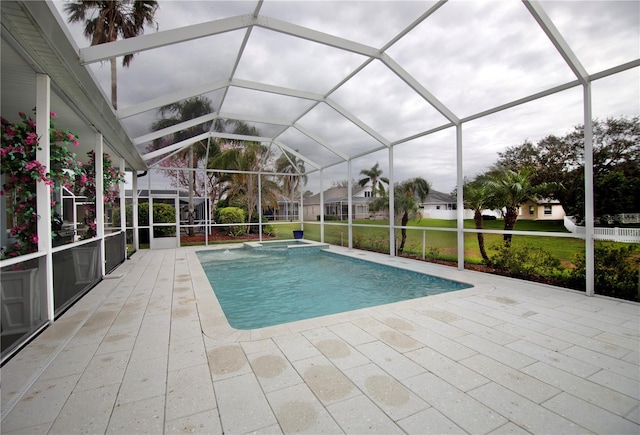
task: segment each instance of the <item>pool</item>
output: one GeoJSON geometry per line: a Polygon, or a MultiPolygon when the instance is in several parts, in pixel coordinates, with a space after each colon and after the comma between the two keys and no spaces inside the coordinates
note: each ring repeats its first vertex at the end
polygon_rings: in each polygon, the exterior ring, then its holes
{"type": "Polygon", "coordinates": [[[247,330],[380,305],[468,288],[472,285],[336,254],[326,250],[308,249],[304,250],[286,249],[276,252],[262,251],[246,248],[238,249],[197,251],[197,255],[228,321],[233,328],[247,330]]]}

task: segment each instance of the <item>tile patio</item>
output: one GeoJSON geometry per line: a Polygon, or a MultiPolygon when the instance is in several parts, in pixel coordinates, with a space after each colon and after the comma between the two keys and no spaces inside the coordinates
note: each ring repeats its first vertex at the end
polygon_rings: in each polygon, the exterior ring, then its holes
{"type": "Polygon", "coordinates": [[[602,297],[587,297],[578,292],[446,267],[339,248],[330,249],[349,255],[383,261],[474,284],[470,289],[250,331],[234,330],[228,325],[197,258],[193,248],[138,252],[84,297],[2,368],[2,433],[361,433],[530,433],[549,434],[590,433],[640,434],[640,305],[602,297]]]}

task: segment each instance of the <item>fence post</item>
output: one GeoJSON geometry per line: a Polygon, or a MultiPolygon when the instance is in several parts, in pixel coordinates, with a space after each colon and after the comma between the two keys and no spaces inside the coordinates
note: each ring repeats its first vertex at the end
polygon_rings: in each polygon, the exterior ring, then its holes
{"type": "Polygon", "coordinates": [[[422,251],[422,259],[425,260],[426,244],[426,230],[423,230],[422,251]]]}

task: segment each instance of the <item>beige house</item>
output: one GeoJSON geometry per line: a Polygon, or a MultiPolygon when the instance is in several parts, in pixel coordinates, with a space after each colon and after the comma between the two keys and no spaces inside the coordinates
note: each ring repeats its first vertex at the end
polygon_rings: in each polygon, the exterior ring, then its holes
{"type": "Polygon", "coordinates": [[[520,207],[518,219],[525,220],[562,220],[566,215],[564,210],[559,201],[554,199],[545,198],[537,201],[529,201],[520,207]]]}

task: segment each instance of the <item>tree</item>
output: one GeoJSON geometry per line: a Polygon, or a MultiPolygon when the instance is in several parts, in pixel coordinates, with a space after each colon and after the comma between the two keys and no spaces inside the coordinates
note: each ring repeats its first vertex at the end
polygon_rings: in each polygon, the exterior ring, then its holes
{"type": "MultiPolygon", "coordinates": [[[[532,182],[533,169],[527,168],[516,171],[503,167],[497,167],[488,173],[486,179],[483,183],[490,199],[489,204],[491,208],[499,208],[505,210],[504,219],[504,230],[509,231],[513,230],[517,221],[520,206],[529,200],[533,200],[539,197],[548,195],[552,192],[560,189],[560,185],[556,183],[541,183],[535,186],[532,182]]],[[[505,247],[511,247],[512,234],[504,234],[503,238],[505,247]]]]}
{"type": "MultiPolygon", "coordinates": [[[[483,221],[482,212],[489,207],[491,200],[489,192],[484,180],[481,176],[472,181],[466,182],[463,186],[463,197],[465,207],[474,211],[474,221],[476,229],[483,229],[483,221]]],[[[483,233],[478,232],[477,237],[479,249],[482,257],[485,262],[489,260],[485,247],[484,237],[483,233]]]]}
{"type": "MultiPolygon", "coordinates": [[[[204,159],[208,153],[213,156],[221,151],[216,140],[201,140],[189,146],[184,150],[165,162],[173,166],[183,167],[189,169],[176,171],[177,187],[183,186],[187,187],[189,194],[189,225],[188,234],[192,237],[194,229],[194,217],[193,213],[194,207],[194,193],[198,192],[198,185],[195,170],[198,166],[198,162],[204,159]]],[[[214,112],[211,101],[205,96],[197,96],[161,107],[159,111],[160,119],[152,124],[152,131],[158,131],[214,112]]],[[[150,149],[158,149],[163,147],[167,142],[176,143],[209,131],[213,122],[208,121],[169,135],[152,143],[150,149]]],[[[198,196],[203,196],[206,192],[200,192],[198,196]]],[[[216,128],[221,128],[220,120],[216,128]]],[[[204,189],[204,180],[202,184],[204,189]]]]}
{"type": "MultiPolygon", "coordinates": [[[[419,213],[419,203],[417,199],[421,202],[425,202],[431,188],[429,182],[422,178],[417,177],[405,181],[397,185],[394,190],[394,210],[396,215],[402,215],[401,220],[401,242],[398,248],[399,253],[403,252],[406,240],[406,226],[410,218],[420,218],[419,213]]],[[[373,199],[369,205],[370,211],[377,211],[389,208],[389,199],[386,192],[381,196],[373,199]]]]}
{"type": "MultiPolygon", "coordinates": [[[[595,216],[624,212],[640,212],[640,117],[630,117],[610,118],[603,121],[593,120],[593,159],[595,216]]],[[[503,166],[515,171],[525,168],[534,168],[532,183],[554,182],[562,185],[564,189],[553,192],[553,197],[560,201],[566,213],[571,216],[584,217],[584,125],[579,125],[563,137],[551,135],[544,138],[536,144],[526,141],[522,144],[508,148],[505,152],[499,153],[498,166],[503,166]]]]}
{"type": "Polygon", "coordinates": [[[270,157],[269,148],[257,142],[244,142],[221,152],[211,160],[210,164],[218,168],[232,171],[219,178],[226,184],[225,189],[229,204],[242,206],[247,212],[248,232],[254,211],[260,212],[262,208],[272,207],[277,209],[278,203],[279,185],[274,181],[266,178],[258,182],[258,172],[270,157]],[[262,204],[258,204],[258,184],[261,186],[260,193],[262,200],[262,204]]]}
{"type": "MultiPolygon", "coordinates": [[[[70,23],[77,22],[84,22],[84,36],[91,40],[91,46],[115,41],[119,38],[130,38],[143,34],[145,26],[155,24],[154,16],[158,7],[157,0],[124,0],[120,1],[106,0],[84,0],[67,3],[64,8],[70,23]]],[[[113,108],[117,110],[117,67],[115,58],[111,58],[111,97],[113,108]]],[[[134,54],[128,54],[123,57],[122,67],[128,67],[134,54]]]]}
{"type": "Polygon", "coordinates": [[[389,185],[389,180],[385,177],[381,177],[382,171],[379,167],[379,163],[378,162],[370,169],[364,169],[360,171],[360,174],[366,176],[359,180],[358,184],[362,187],[370,183],[372,187],[372,197],[376,197],[378,193],[383,197],[385,190],[383,183],[389,185]]]}
{"type": "Polygon", "coordinates": [[[306,168],[303,160],[299,159],[293,154],[284,151],[275,163],[275,171],[279,173],[290,174],[281,176],[281,191],[286,194],[290,200],[294,200],[300,196],[296,194],[301,184],[304,186],[307,182],[306,168]]]}

